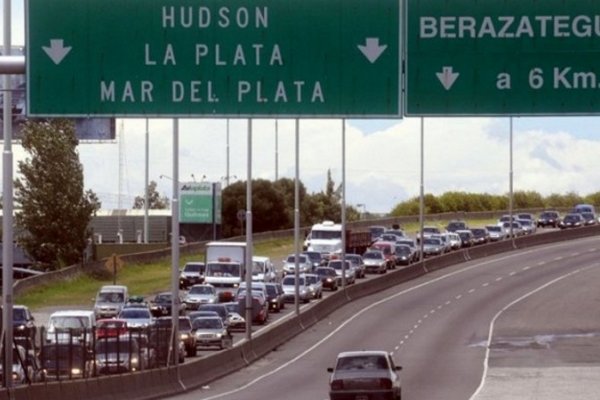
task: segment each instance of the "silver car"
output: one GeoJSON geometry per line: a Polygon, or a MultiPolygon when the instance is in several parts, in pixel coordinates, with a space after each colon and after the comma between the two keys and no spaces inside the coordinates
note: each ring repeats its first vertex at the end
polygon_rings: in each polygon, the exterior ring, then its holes
{"type": "MultiPolygon", "coordinates": [[[[282,282],[282,287],[284,291],[284,300],[287,302],[295,302],[295,289],[296,279],[294,275],[288,275],[283,278],[282,282]]],[[[311,297],[311,293],[307,285],[305,277],[301,275],[298,280],[299,292],[299,301],[306,303],[310,302],[311,297]]]]}
{"type": "MultiPolygon", "coordinates": [[[[349,260],[345,261],[344,277],[347,284],[351,284],[355,283],[356,276],[354,268],[349,260]]],[[[342,277],[342,267],[343,265],[342,260],[331,260],[327,265],[335,269],[338,276],[342,277]]]]}
{"type": "MultiPolygon", "coordinates": [[[[312,262],[308,256],[304,254],[300,254],[298,258],[298,266],[300,274],[305,273],[309,273],[313,270],[313,266],[312,262]]],[[[295,254],[290,254],[283,262],[283,274],[294,274],[296,266],[295,267],[296,259],[295,254]]]]}
{"type": "Polygon", "coordinates": [[[119,313],[118,318],[127,321],[127,325],[128,329],[133,331],[138,330],[144,330],[150,327],[154,324],[154,319],[149,309],[147,308],[135,307],[130,308],[125,308],[119,313]]]}
{"type": "Polygon", "coordinates": [[[208,347],[215,346],[222,349],[231,345],[231,337],[220,317],[202,317],[195,319],[192,323],[192,330],[196,337],[197,346],[202,347],[208,347]]]}
{"type": "Polygon", "coordinates": [[[304,277],[311,293],[313,299],[318,299],[322,298],[323,292],[323,287],[321,279],[318,275],[314,274],[303,274],[304,277]]]}
{"type": "Polygon", "coordinates": [[[214,286],[210,284],[201,284],[197,285],[193,285],[183,300],[186,305],[186,309],[194,310],[198,309],[200,304],[212,304],[218,301],[216,290],[214,286]]]}

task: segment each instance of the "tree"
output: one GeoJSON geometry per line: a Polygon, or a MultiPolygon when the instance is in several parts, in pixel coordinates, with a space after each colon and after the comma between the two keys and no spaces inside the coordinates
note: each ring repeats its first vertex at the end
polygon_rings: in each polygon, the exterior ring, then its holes
{"type": "Polygon", "coordinates": [[[18,163],[18,170],[21,177],[15,180],[15,199],[19,209],[15,216],[16,224],[24,231],[16,238],[18,242],[36,262],[37,267],[43,269],[57,269],[80,261],[91,234],[88,227],[91,219],[100,206],[97,196],[90,190],[84,192],[83,171],[76,148],[78,143],[72,121],[61,119],[39,122],[26,122],[23,131],[22,146],[29,155],[25,160],[18,163]]]}
{"type": "MultiPolygon", "coordinates": [[[[147,188],[148,197],[149,209],[167,209],[169,206],[169,200],[166,196],[162,197],[160,195],[156,189],[158,184],[154,181],[151,181],[147,188]]],[[[145,194],[141,196],[136,196],[134,200],[133,209],[144,209],[145,194]]]]}

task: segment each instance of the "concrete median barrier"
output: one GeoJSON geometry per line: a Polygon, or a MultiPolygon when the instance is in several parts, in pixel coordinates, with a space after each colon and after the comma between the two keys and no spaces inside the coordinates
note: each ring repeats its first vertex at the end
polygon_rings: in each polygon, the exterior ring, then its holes
{"type": "Polygon", "coordinates": [[[243,356],[242,352],[242,348],[240,346],[225,350],[206,357],[202,357],[198,359],[191,360],[180,366],[180,377],[182,382],[186,388],[194,388],[224,376],[234,371],[242,368],[248,365],[243,356]]]}

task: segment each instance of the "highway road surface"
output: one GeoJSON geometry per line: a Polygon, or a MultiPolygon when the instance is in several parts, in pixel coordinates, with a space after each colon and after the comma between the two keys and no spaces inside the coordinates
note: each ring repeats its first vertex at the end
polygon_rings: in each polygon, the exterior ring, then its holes
{"type": "Polygon", "coordinates": [[[392,352],[396,364],[402,365],[403,399],[438,400],[480,400],[561,399],[596,400],[600,398],[600,251],[600,238],[595,237],[520,250],[447,268],[345,306],[305,332],[246,368],[196,390],[174,397],[180,399],[263,400],[267,399],[310,400],[328,400],[328,366],[333,366],[338,352],[359,349],[380,349],[392,352]]]}

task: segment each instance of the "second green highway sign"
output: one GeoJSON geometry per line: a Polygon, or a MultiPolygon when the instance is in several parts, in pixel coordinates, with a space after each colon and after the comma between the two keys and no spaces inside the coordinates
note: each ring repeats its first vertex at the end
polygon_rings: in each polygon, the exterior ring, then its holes
{"type": "Polygon", "coordinates": [[[600,114],[600,2],[596,0],[478,0],[407,0],[406,99],[406,114],[415,116],[440,115],[538,115],[600,114]]]}

